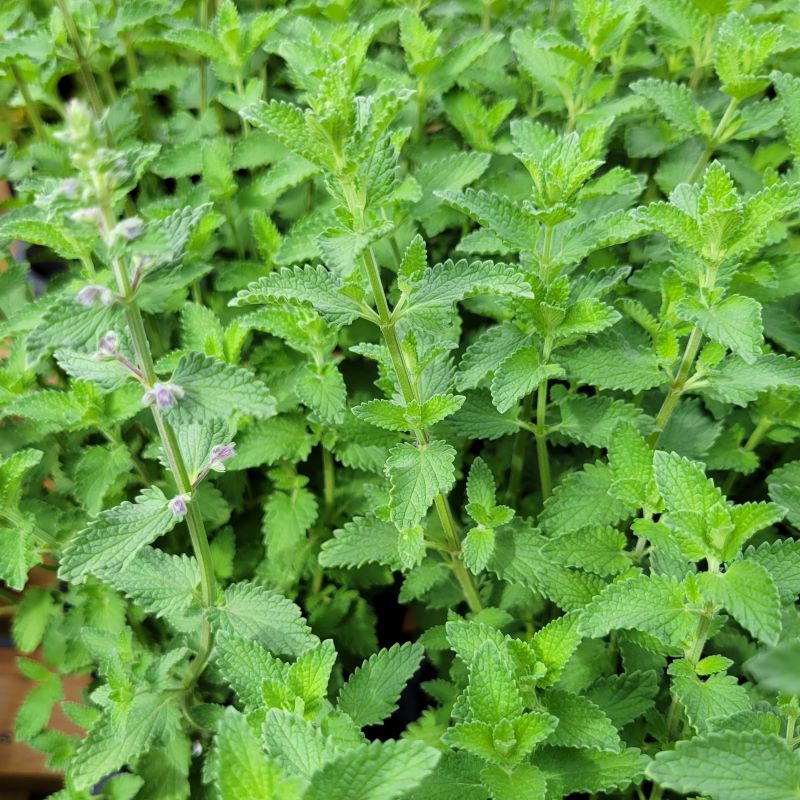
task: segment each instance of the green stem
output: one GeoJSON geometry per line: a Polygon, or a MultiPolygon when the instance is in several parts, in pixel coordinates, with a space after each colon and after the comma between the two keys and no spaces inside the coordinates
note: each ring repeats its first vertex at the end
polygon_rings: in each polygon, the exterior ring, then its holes
{"type": "MultiPolygon", "coordinates": [[[[205,57],[201,57],[199,66],[200,78],[200,106],[199,104],[200,117],[204,116],[208,106],[208,62],[205,57]]],[[[200,28],[205,31],[208,26],[208,4],[209,0],[200,0],[200,28]]]]}
{"type": "MultiPolygon", "coordinates": [[[[511,457],[510,476],[507,491],[507,500],[512,504],[519,492],[524,464],[528,435],[527,428],[521,427],[516,434],[511,457]]],[[[532,416],[534,401],[534,394],[532,393],[525,398],[520,416],[521,421],[528,421],[532,416]]]]}
{"type": "Polygon", "coordinates": [[[732,97],[721,119],[703,151],[694,166],[688,178],[688,183],[694,183],[699,178],[718,145],[724,142],[721,139],[730,120],[736,110],[739,101],[732,97]]]}
{"type": "Polygon", "coordinates": [[[492,0],[483,0],[482,7],[482,12],[481,25],[482,31],[487,32],[491,31],[492,0]]]}
{"type": "Polygon", "coordinates": [[[49,548],[56,549],[59,544],[58,540],[49,533],[38,526],[31,523],[15,510],[9,508],[0,511],[0,516],[4,517],[8,522],[17,527],[27,529],[32,535],[49,548]]]}
{"type": "MultiPolygon", "coordinates": [[[[714,604],[708,604],[703,612],[698,621],[692,643],[685,653],[686,660],[695,668],[699,662],[714,618],[714,604]]],[[[666,718],[666,734],[668,742],[675,741],[678,735],[678,729],[680,724],[682,707],[680,702],[673,694],[666,718]]],[[[664,789],[660,786],[654,785],[650,795],[650,800],[661,800],[664,789]]]]}
{"type": "Polygon", "coordinates": [[[545,377],[539,384],[537,391],[536,429],[535,437],[536,441],[540,488],[543,502],[552,495],[552,483],[547,445],[546,417],[548,381],[545,377]]]}
{"type": "MultiPolygon", "coordinates": [[[[179,493],[190,496],[185,519],[193,550],[200,569],[200,589],[202,609],[200,628],[200,646],[185,686],[186,691],[190,690],[198,680],[204,669],[211,652],[213,641],[209,618],[206,611],[215,604],[216,596],[216,581],[210,548],[203,521],[193,493],[191,480],[174,430],[154,403],[151,410],[165,453],[179,493]]],[[[125,317],[135,354],[137,365],[143,374],[148,388],[156,382],[157,377],[141,311],[136,301],[126,269],[118,258],[112,258],[111,262],[119,290],[125,304],[125,317]]],[[[106,227],[109,231],[115,223],[110,196],[102,205],[106,227]]]]}
{"type": "Polygon", "coordinates": [[[323,480],[323,491],[325,514],[325,521],[330,519],[334,509],[335,483],[335,467],[333,457],[329,449],[322,444],[323,480]]]}
{"type": "MultiPolygon", "coordinates": [[[[364,267],[374,296],[382,333],[393,364],[404,400],[407,405],[418,400],[416,391],[406,359],[401,347],[383,287],[377,262],[371,247],[367,248],[362,256],[364,267]]],[[[441,526],[452,550],[451,561],[451,568],[462,589],[465,598],[471,610],[476,613],[483,608],[474,579],[462,562],[460,555],[461,544],[456,523],[445,494],[438,494],[435,498],[434,502],[441,526]]],[[[418,446],[425,447],[430,441],[427,431],[415,428],[414,432],[418,446]]],[[[351,187],[343,186],[354,217],[359,212],[359,208],[354,202],[354,193],[351,187]]]]}
{"type": "Polygon", "coordinates": [[[678,373],[665,398],[655,420],[655,429],[651,435],[649,441],[652,446],[657,445],[663,431],[676,408],[695,359],[699,351],[703,336],[703,331],[698,327],[694,327],[690,335],[679,368],[678,373]]]}
{"type": "MultiPolygon", "coordinates": [[[[241,75],[237,70],[235,78],[235,86],[238,98],[243,100],[244,96],[244,89],[241,75]]],[[[250,129],[249,125],[243,117],[239,116],[243,135],[245,137],[249,136],[250,129]]]]}
{"type": "Polygon", "coordinates": [[[103,116],[103,105],[97,84],[84,52],[77,27],[66,4],[65,0],[55,0],[61,12],[68,35],[75,51],[81,76],[94,112],[98,119],[103,116]]]}
{"type": "Polygon", "coordinates": [[[34,129],[37,138],[43,141],[47,140],[47,132],[40,115],[38,109],[29,92],[25,81],[17,66],[13,62],[10,66],[11,72],[18,89],[24,101],[27,115],[34,129]]]}

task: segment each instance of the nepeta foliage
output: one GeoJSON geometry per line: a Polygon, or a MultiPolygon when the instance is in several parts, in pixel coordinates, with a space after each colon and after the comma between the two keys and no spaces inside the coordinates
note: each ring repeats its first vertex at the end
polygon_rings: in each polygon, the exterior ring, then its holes
{"type": "Polygon", "coordinates": [[[0,219],[5,268],[0,274],[0,579],[17,649],[42,656],[19,663],[36,684],[16,719],[16,732],[66,774],[59,798],[347,800],[546,800],[582,796],[783,800],[800,795],[800,617],[800,344],[797,222],[800,209],[800,31],[793,3],[576,0],[432,3],[292,3],[66,0],[0,3],[0,90],[4,102],[2,172],[15,192],[0,219]],[[91,675],[82,703],[64,702],[61,675],[91,675]],[[75,738],[48,727],[56,703],[86,732],[75,738]],[[52,585],[25,587],[35,566],[55,573],[52,585]]]}

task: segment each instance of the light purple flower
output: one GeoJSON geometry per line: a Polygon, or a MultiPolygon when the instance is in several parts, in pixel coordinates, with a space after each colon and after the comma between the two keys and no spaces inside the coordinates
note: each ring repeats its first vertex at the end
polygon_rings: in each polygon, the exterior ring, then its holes
{"type": "Polygon", "coordinates": [[[216,445],[211,450],[209,458],[209,468],[219,472],[225,471],[224,461],[236,456],[235,443],[232,442],[224,445],[216,445]]]}
{"type": "Polygon", "coordinates": [[[112,238],[122,238],[129,241],[139,237],[144,232],[144,223],[142,219],[138,217],[132,217],[121,220],[112,231],[112,238]]]}
{"type": "Polygon", "coordinates": [[[118,352],[119,338],[115,331],[108,331],[100,340],[98,350],[98,354],[106,356],[116,356],[118,352]]]}
{"type": "Polygon", "coordinates": [[[188,508],[187,504],[190,499],[190,496],[186,494],[180,494],[172,498],[169,502],[169,508],[173,515],[180,518],[184,517],[186,515],[188,508]]]}
{"type": "Polygon", "coordinates": [[[175,405],[179,399],[184,396],[184,392],[182,388],[176,384],[171,383],[167,384],[156,382],[153,386],[144,393],[142,400],[143,405],[150,405],[155,403],[156,407],[161,410],[169,408],[175,405]]]}
{"type": "Polygon", "coordinates": [[[97,207],[86,207],[75,210],[69,214],[69,218],[73,221],[80,223],[91,224],[95,224],[98,228],[102,228],[104,222],[101,209],[97,207]]]}
{"type": "Polygon", "coordinates": [[[81,184],[79,180],[75,178],[69,178],[61,181],[60,186],[60,190],[66,197],[71,198],[76,197],[81,186],[81,184]]]}
{"type": "Polygon", "coordinates": [[[99,303],[105,306],[109,306],[113,301],[113,293],[106,287],[99,285],[90,285],[82,288],[76,295],[76,301],[84,307],[89,307],[99,303]]]}

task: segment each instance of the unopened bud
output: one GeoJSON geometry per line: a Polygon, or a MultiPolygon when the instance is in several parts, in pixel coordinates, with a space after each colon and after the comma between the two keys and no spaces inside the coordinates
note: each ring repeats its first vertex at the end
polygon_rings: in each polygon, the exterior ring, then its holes
{"type": "Polygon", "coordinates": [[[76,301],[84,307],[89,307],[98,303],[105,306],[109,306],[113,301],[113,293],[106,287],[98,285],[89,285],[81,289],[76,296],[76,301]]]}
{"type": "Polygon", "coordinates": [[[172,498],[169,502],[169,508],[173,515],[177,517],[182,518],[186,515],[188,508],[187,504],[190,499],[190,496],[186,494],[180,494],[172,498]]]}
{"type": "Polygon", "coordinates": [[[112,231],[112,238],[121,238],[130,241],[140,236],[144,230],[144,221],[137,217],[131,217],[121,221],[116,225],[112,231]]]}
{"type": "Polygon", "coordinates": [[[96,207],[88,207],[75,210],[69,214],[69,218],[73,221],[80,223],[90,224],[94,224],[99,228],[103,225],[103,220],[102,211],[96,207]]]}
{"type": "Polygon", "coordinates": [[[170,408],[176,404],[178,400],[184,396],[184,392],[182,388],[176,384],[164,384],[156,381],[153,386],[144,393],[142,400],[143,405],[151,405],[155,403],[156,407],[161,410],[170,408]]]}
{"type": "Polygon", "coordinates": [[[236,455],[235,446],[235,442],[223,445],[217,445],[212,448],[209,458],[209,468],[219,472],[225,471],[224,461],[228,460],[236,455]]]}
{"type": "Polygon", "coordinates": [[[117,334],[113,331],[108,331],[100,340],[98,350],[99,355],[113,356],[117,354],[119,341],[117,334]]]}
{"type": "Polygon", "coordinates": [[[75,178],[67,178],[69,179],[62,180],[60,184],[60,190],[62,194],[69,198],[73,198],[76,197],[81,187],[81,184],[79,180],[75,178]]]}

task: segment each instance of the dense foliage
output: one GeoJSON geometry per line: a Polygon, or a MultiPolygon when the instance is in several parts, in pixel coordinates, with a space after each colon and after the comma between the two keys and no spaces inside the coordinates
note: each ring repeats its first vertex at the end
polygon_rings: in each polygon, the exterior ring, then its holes
{"type": "Polygon", "coordinates": [[[800,621],[796,604],[800,587],[800,15],[795,0],[759,4],[741,0],[455,0],[448,3],[308,0],[284,4],[201,0],[4,0],[0,5],[0,96],[5,107],[0,169],[15,191],[0,220],[6,268],[0,275],[0,579],[18,650],[43,656],[20,664],[38,683],[19,713],[16,732],[67,774],[59,798],[347,800],[547,800],[583,796],[784,800],[800,796],[800,621]],[[92,673],[83,704],[63,702],[61,675],[92,673]],[[81,739],[47,728],[56,703],[87,732],[81,739]],[[40,563],[61,581],[25,590],[29,570],[40,563]]]}

